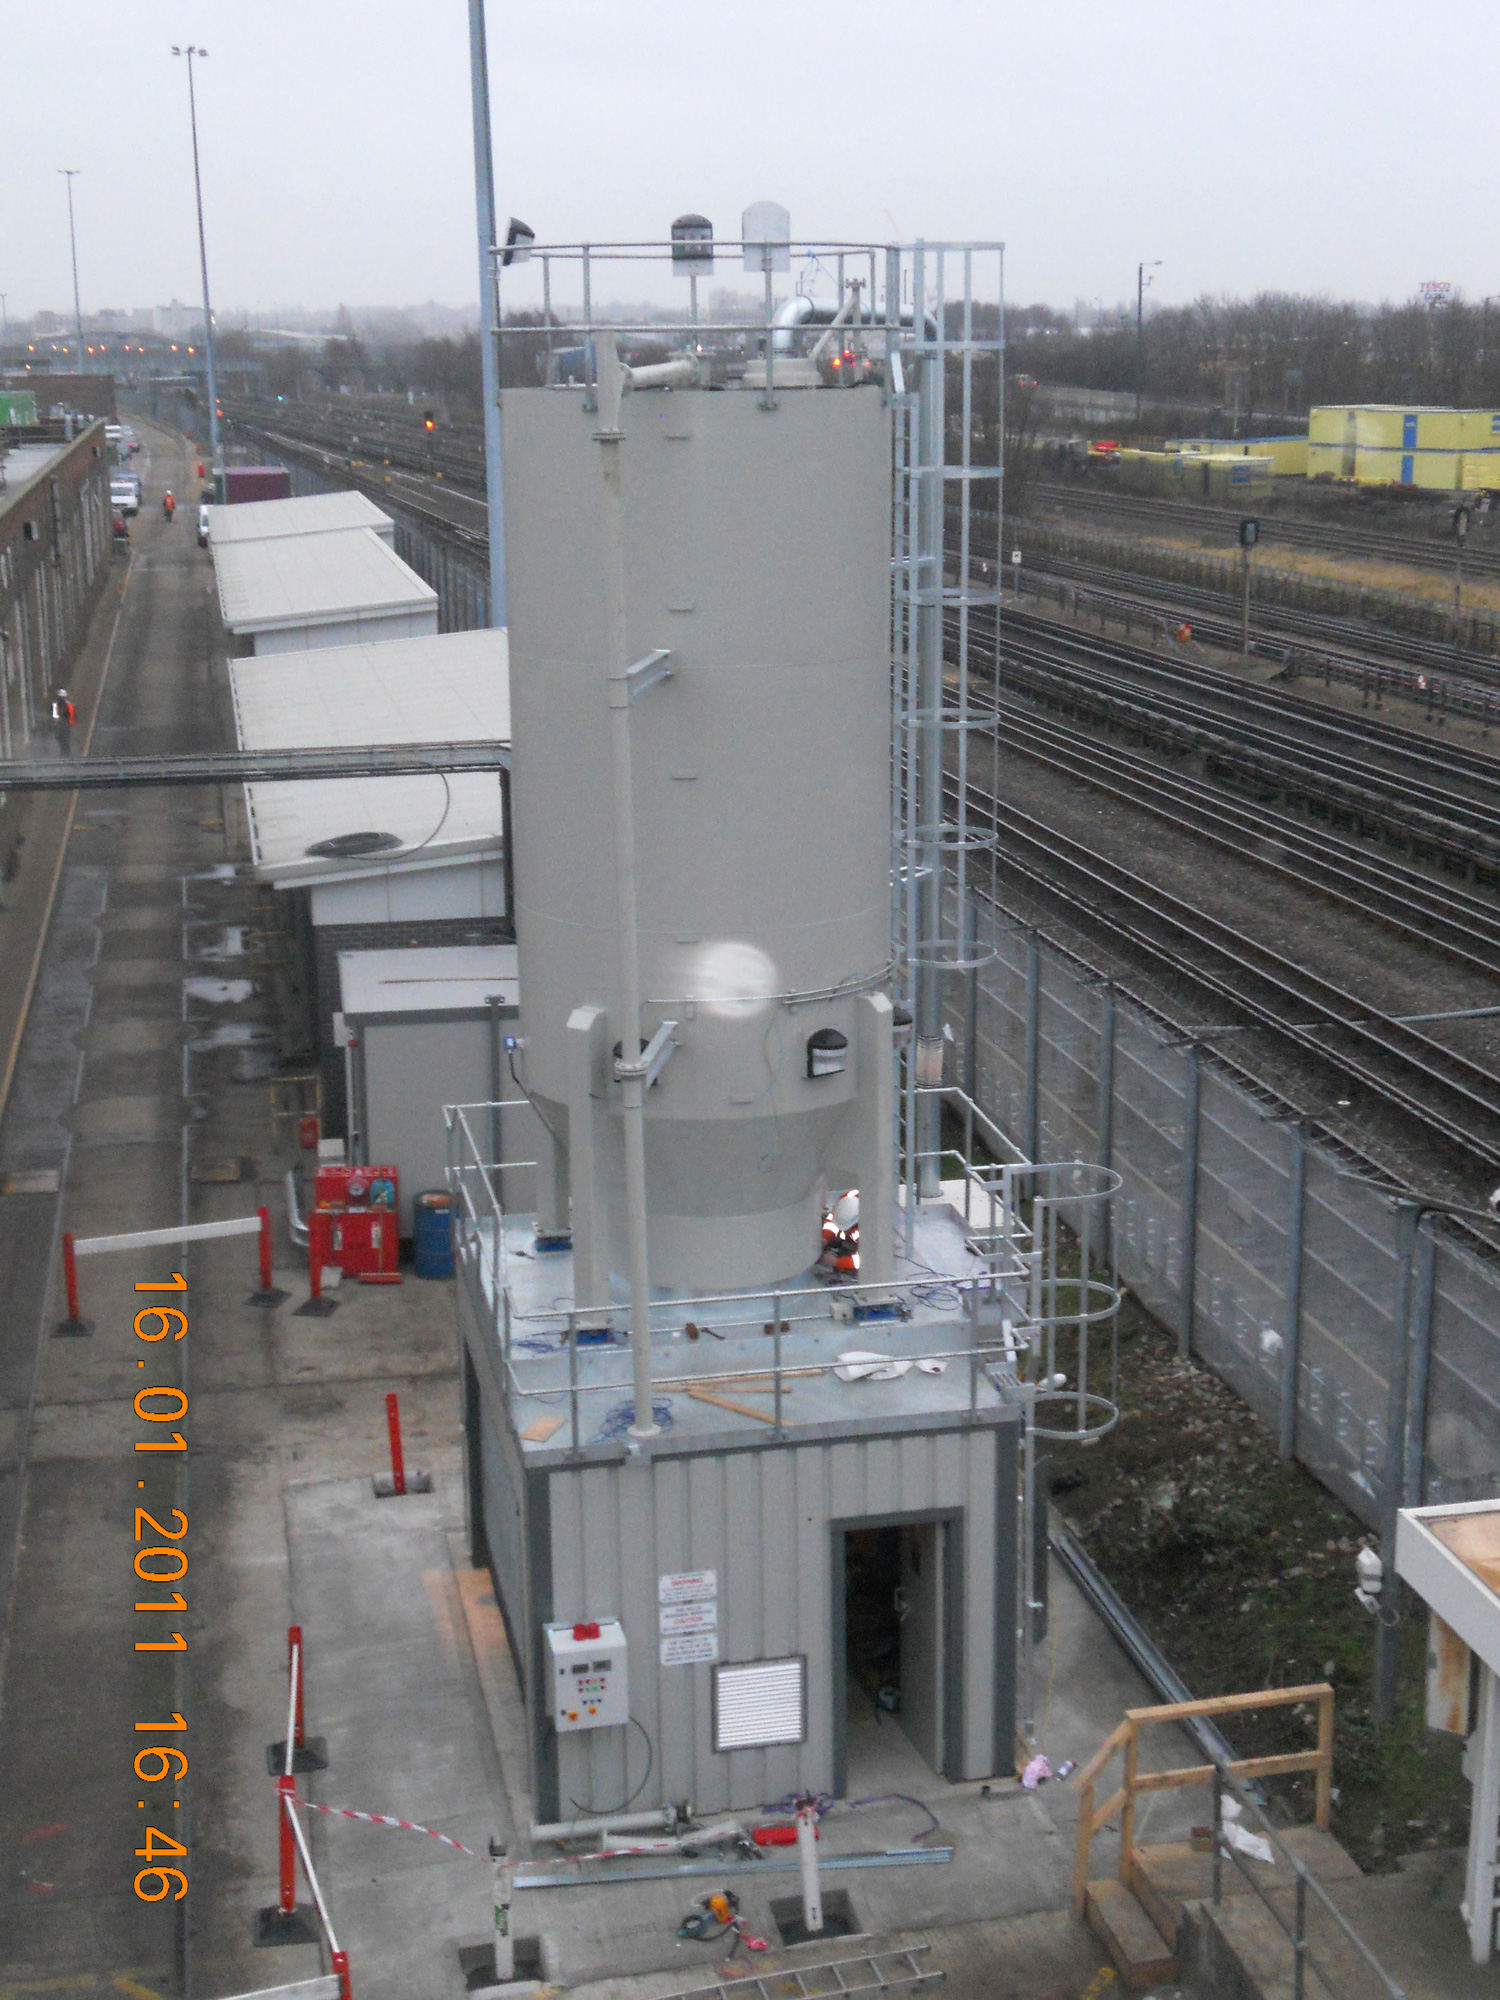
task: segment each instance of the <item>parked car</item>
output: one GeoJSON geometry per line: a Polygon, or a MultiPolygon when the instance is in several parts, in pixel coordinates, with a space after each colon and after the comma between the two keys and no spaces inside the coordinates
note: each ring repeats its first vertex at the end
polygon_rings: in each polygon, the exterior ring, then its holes
{"type": "Polygon", "coordinates": [[[127,476],[111,478],[110,492],[111,506],[116,513],[123,516],[133,516],[140,512],[140,490],[139,481],[127,476]]]}

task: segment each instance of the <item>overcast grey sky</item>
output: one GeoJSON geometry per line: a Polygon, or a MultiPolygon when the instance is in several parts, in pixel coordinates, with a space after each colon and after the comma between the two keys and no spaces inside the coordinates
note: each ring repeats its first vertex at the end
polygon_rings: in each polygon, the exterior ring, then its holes
{"type": "MultiPolygon", "coordinates": [[[[739,8],[691,0],[488,0],[498,203],[551,239],[659,236],[682,209],[699,208],[729,237],[749,200],[781,199],[804,237],[1004,236],[1012,301],[1122,298],[1133,290],[1136,260],[1161,257],[1160,298],[1273,288],[1401,299],[1426,278],[1450,279],[1475,297],[1500,288],[1491,180],[1500,22],[1474,0],[1065,0],[1014,8],[983,0],[759,1],[739,8]]],[[[71,306],[64,185],[54,168],[75,166],[84,308],[154,304],[198,295],[184,65],[169,54],[173,38],[207,45],[199,102],[215,308],[470,301],[476,297],[465,0],[235,1],[49,0],[5,9],[0,282],[12,314],[71,306]]]]}

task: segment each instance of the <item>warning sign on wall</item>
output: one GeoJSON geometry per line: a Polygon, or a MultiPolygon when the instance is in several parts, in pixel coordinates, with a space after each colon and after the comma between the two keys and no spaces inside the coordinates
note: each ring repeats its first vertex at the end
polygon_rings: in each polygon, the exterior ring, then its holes
{"type": "Polygon", "coordinates": [[[675,1635],[660,1639],[660,1661],[662,1665],[710,1663],[718,1660],[718,1637],[716,1631],[675,1635]]]}

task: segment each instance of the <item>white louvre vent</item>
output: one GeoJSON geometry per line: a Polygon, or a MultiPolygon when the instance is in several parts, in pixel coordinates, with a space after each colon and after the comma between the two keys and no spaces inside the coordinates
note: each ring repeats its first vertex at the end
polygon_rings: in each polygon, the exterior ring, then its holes
{"type": "Polygon", "coordinates": [[[714,1673],[714,1748],[716,1752],[798,1743],[806,1738],[805,1657],[800,1655],[780,1659],[718,1666],[714,1673]]]}

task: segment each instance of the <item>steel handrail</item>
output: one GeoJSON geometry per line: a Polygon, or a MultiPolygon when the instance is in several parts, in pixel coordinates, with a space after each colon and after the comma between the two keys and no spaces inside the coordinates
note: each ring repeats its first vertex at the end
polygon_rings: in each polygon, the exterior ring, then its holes
{"type": "Polygon", "coordinates": [[[1216,1907],[1222,1903],[1222,1858],[1228,1857],[1279,1925],[1294,1951],[1294,2000],[1304,2000],[1304,1963],[1310,1965],[1327,1992],[1339,2000],[1340,1989],[1319,1963],[1305,1935],[1305,1897],[1309,1889],[1348,1943],[1354,1948],[1380,1982],[1388,2000],[1407,2000],[1406,1991],[1395,1983],[1305,1863],[1286,1845],[1254,1797],[1221,1765],[1216,1765],[1214,1774],[1213,1863],[1213,1902],[1216,1907]],[[1296,1926],[1291,1928],[1269,1893],[1256,1879],[1239,1854],[1224,1838],[1223,1799],[1226,1783],[1243,1808],[1247,1805],[1256,1817],[1261,1834],[1278,1858],[1290,1868],[1296,1881],[1296,1926]]]}

